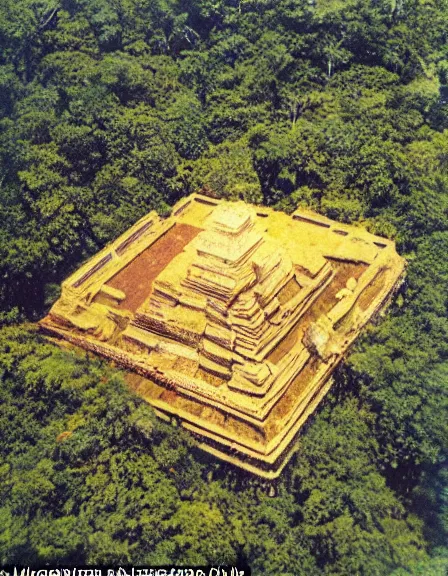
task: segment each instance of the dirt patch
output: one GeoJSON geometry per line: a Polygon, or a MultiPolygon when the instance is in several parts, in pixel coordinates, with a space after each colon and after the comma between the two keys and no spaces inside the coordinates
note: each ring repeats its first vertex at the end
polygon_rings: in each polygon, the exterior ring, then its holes
{"type": "Polygon", "coordinates": [[[305,366],[303,370],[295,377],[291,384],[269,414],[267,421],[266,433],[269,440],[277,434],[284,424],[283,419],[290,414],[292,410],[297,404],[299,399],[307,393],[307,389],[318,368],[318,360],[312,358],[305,366]]]}
{"type": "Polygon", "coordinates": [[[153,282],[159,274],[169,263],[202,229],[186,224],[177,223],[175,226],[139,255],[109,281],[107,285],[120,290],[126,294],[126,298],[117,307],[135,312],[149,296],[153,282]]]}
{"type": "Polygon", "coordinates": [[[358,279],[368,266],[362,264],[358,264],[336,261],[332,261],[332,266],[336,270],[336,274],[332,282],[313,304],[309,310],[299,319],[296,325],[274,349],[268,357],[268,360],[276,364],[293,348],[296,343],[302,339],[305,330],[310,323],[316,321],[322,314],[326,314],[337,302],[336,295],[340,289],[344,287],[348,279],[351,277],[358,279]]]}
{"type": "Polygon", "coordinates": [[[364,291],[358,299],[357,303],[359,307],[363,312],[368,309],[374,299],[384,285],[385,281],[384,275],[385,277],[384,271],[380,269],[373,280],[370,285],[368,285],[364,291]]]}

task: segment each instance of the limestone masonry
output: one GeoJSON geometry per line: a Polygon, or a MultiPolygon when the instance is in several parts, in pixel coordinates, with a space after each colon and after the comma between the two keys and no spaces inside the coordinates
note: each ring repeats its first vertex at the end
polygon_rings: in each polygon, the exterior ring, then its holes
{"type": "Polygon", "coordinates": [[[309,211],[298,210],[291,216],[265,208],[192,195],[178,203],[167,220],[150,213],[63,283],[62,294],[40,326],[45,331],[111,359],[130,370],[128,384],[154,407],[157,414],[194,432],[204,450],[264,478],[275,478],[286,464],[295,436],[331,386],[330,376],[365,324],[385,306],[404,273],[405,262],[396,252],[394,243],[370,234],[362,228],[340,224],[309,211]]]}

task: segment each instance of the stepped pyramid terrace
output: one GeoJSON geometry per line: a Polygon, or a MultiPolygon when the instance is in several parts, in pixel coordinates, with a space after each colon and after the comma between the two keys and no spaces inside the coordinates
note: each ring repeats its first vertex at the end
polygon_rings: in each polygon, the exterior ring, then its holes
{"type": "Polygon", "coordinates": [[[298,432],[331,387],[331,374],[368,321],[385,307],[404,274],[405,262],[397,253],[393,242],[370,234],[362,228],[341,224],[301,208],[291,215],[239,202],[225,202],[195,194],[177,203],[170,218],[162,219],[153,211],[62,283],[62,295],[39,325],[47,333],[109,358],[129,370],[128,384],[152,405],[158,415],[193,432],[203,450],[267,479],[277,477],[286,463],[298,432]]]}

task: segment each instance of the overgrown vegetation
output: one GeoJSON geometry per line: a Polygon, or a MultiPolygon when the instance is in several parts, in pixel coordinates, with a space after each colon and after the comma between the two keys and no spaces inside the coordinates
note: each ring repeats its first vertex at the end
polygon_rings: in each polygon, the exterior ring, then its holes
{"type": "Polygon", "coordinates": [[[3,327],[0,332],[0,563],[219,563],[248,562],[256,575],[443,575],[447,569],[448,493],[446,469],[448,348],[448,108],[443,96],[448,74],[447,1],[440,0],[3,0],[0,6],[0,317],[3,327]],[[387,316],[364,336],[338,375],[335,389],[302,436],[300,449],[281,478],[277,497],[269,500],[250,478],[196,451],[187,437],[155,420],[149,407],[126,390],[120,375],[105,365],[79,354],[64,352],[41,339],[27,321],[38,319],[57,294],[57,285],[69,272],[153,207],[163,213],[179,198],[204,186],[223,197],[264,203],[289,212],[299,203],[345,222],[358,222],[395,240],[409,263],[407,279],[387,316]]]}

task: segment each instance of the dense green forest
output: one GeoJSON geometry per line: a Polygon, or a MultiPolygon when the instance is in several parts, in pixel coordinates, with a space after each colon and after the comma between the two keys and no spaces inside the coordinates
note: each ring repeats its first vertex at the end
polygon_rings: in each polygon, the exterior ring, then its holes
{"type": "Polygon", "coordinates": [[[0,0],[0,563],[75,563],[194,564],[248,562],[256,575],[283,576],[355,575],[442,576],[448,572],[448,416],[448,0],[0,0]],[[56,298],[60,281],[90,256],[152,208],[165,215],[176,200],[202,188],[219,196],[266,204],[287,212],[302,204],[343,222],[360,222],[373,231],[396,240],[399,251],[409,262],[406,280],[387,315],[367,331],[337,375],[333,390],[300,439],[300,447],[281,477],[275,499],[252,478],[199,452],[187,435],[155,419],[149,406],[128,391],[119,372],[86,354],[64,351],[42,339],[33,324],[56,298]]]}

